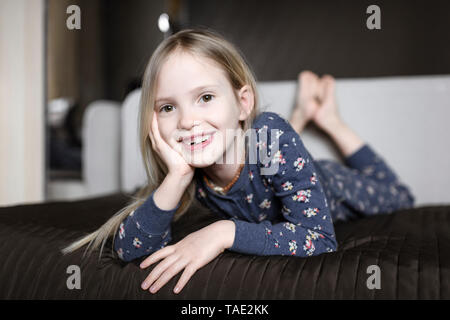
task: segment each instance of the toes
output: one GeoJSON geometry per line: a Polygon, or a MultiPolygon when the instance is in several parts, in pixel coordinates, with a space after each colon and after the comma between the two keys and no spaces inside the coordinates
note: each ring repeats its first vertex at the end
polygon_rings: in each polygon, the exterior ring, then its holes
{"type": "Polygon", "coordinates": [[[299,82],[304,84],[305,83],[309,83],[314,84],[318,82],[319,82],[320,79],[319,79],[318,75],[317,75],[311,71],[307,70],[306,70],[299,73],[298,78],[299,82]]]}
{"type": "Polygon", "coordinates": [[[330,88],[330,89],[334,88],[335,82],[335,78],[333,76],[329,75],[325,75],[321,78],[321,82],[326,85],[324,85],[324,88],[330,88]]]}
{"type": "Polygon", "coordinates": [[[321,79],[321,86],[320,93],[321,91],[320,97],[323,99],[330,94],[332,94],[334,93],[335,81],[334,77],[333,77],[330,75],[323,75],[321,79]]]}
{"type": "Polygon", "coordinates": [[[326,74],[322,76],[322,79],[330,81],[334,81],[335,80],[333,76],[328,74],[326,74]]]}
{"type": "Polygon", "coordinates": [[[321,88],[320,87],[320,78],[314,73],[308,70],[307,70],[300,72],[298,77],[299,81],[300,89],[300,96],[304,97],[305,98],[309,98],[318,97],[320,93],[321,88]]]}
{"type": "Polygon", "coordinates": [[[315,74],[312,71],[306,70],[303,71],[298,74],[298,79],[300,80],[304,78],[313,77],[314,77],[315,74]]]}

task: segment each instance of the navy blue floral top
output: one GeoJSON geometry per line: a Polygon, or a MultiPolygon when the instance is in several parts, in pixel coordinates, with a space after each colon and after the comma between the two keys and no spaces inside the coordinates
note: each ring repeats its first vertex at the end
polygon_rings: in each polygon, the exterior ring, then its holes
{"type": "MultiPolygon", "coordinates": [[[[196,198],[220,217],[234,221],[236,227],[234,243],[229,250],[246,254],[263,255],[289,255],[305,257],[335,251],[337,247],[332,219],[325,194],[317,174],[315,164],[298,135],[288,122],[277,114],[270,112],[263,112],[254,121],[252,126],[254,134],[247,141],[251,147],[246,154],[246,162],[237,180],[225,195],[215,192],[203,181],[203,170],[197,169],[194,178],[196,182],[196,198]]],[[[128,261],[147,255],[164,247],[171,239],[170,223],[180,204],[172,210],[161,210],[155,204],[152,193],[146,201],[136,211],[131,213],[121,224],[114,242],[115,249],[121,259],[128,261]]]]}

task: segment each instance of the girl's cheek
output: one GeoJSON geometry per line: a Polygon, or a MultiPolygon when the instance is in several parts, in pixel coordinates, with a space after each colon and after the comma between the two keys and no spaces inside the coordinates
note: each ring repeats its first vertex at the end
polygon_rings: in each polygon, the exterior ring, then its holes
{"type": "Polygon", "coordinates": [[[167,143],[170,144],[171,139],[172,141],[173,132],[168,125],[167,121],[162,121],[164,120],[160,119],[158,126],[161,138],[167,143]]]}
{"type": "Polygon", "coordinates": [[[175,138],[175,137],[171,135],[168,139],[164,139],[165,141],[170,147],[174,148],[176,147],[178,143],[175,138]]]}

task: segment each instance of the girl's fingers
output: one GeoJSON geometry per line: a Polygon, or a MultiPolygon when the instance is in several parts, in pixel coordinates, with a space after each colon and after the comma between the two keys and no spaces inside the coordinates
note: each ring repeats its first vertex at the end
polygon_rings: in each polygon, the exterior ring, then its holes
{"type": "Polygon", "coordinates": [[[152,139],[153,137],[153,142],[155,142],[154,139],[155,139],[154,135],[155,129],[155,124],[156,118],[155,113],[152,118],[152,121],[150,131],[150,135],[152,139]]]}
{"type": "Polygon", "coordinates": [[[174,248],[171,246],[167,246],[155,252],[149,256],[140,264],[140,268],[146,268],[152,264],[166,257],[174,252],[174,248]]]}
{"type": "Polygon", "coordinates": [[[174,289],[174,293],[178,294],[184,287],[186,284],[197,270],[197,269],[190,264],[185,269],[177,283],[174,289]]]}
{"type": "Polygon", "coordinates": [[[156,111],[153,115],[152,124],[152,128],[151,133],[152,131],[153,141],[156,143],[158,143],[158,147],[157,145],[158,150],[164,150],[164,149],[166,145],[165,141],[162,138],[160,134],[157,120],[157,116],[156,111]]]}
{"type": "Polygon", "coordinates": [[[156,151],[156,141],[154,135],[154,128],[155,116],[153,116],[153,117],[149,133],[149,136],[152,144],[152,148],[156,151]]]}
{"type": "Polygon", "coordinates": [[[156,292],[162,287],[171,279],[182,270],[186,267],[187,263],[188,262],[183,262],[182,260],[178,260],[178,261],[172,264],[172,266],[165,270],[165,271],[150,288],[151,292],[154,293],[156,292]]]}
{"type": "Polygon", "coordinates": [[[157,116],[156,112],[154,112],[152,122],[152,130],[155,137],[155,139],[159,141],[161,138],[160,134],[159,133],[159,129],[157,120],[157,116]]]}
{"type": "Polygon", "coordinates": [[[152,147],[155,151],[156,146],[155,143],[152,133],[153,132],[149,132],[149,137],[151,141],[152,147]]]}
{"type": "Polygon", "coordinates": [[[176,261],[177,261],[178,257],[174,256],[169,256],[157,265],[151,272],[144,281],[141,286],[144,290],[148,289],[155,280],[159,278],[162,273],[168,268],[176,261]]]}

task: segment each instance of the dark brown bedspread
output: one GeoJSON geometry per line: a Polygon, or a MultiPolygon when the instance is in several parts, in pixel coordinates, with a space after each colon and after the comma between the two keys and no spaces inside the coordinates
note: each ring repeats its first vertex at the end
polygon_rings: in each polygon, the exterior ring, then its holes
{"type": "MultiPolygon", "coordinates": [[[[339,245],[338,252],[307,258],[280,256],[249,256],[226,251],[206,266],[197,271],[180,294],[175,295],[172,291],[181,273],[176,276],[155,295],[141,289],[140,285],[153,266],[146,270],[139,270],[138,261],[126,264],[110,255],[110,248],[100,261],[97,254],[82,261],[83,249],[64,257],[58,250],[71,241],[95,229],[124,205],[129,198],[122,193],[109,196],[80,201],[47,203],[0,208],[0,299],[398,299],[450,299],[450,206],[431,206],[399,211],[390,215],[383,215],[335,225],[339,245]],[[78,265],[81,269],[81,289],[68,289],[66,283],[68,277],[67,268],[71,265],[78,265]],[[380,269],[381,289],[368,289],[366,283],[369,276],[366,269],[371,265],[378,265],[380,269]]],[[[186,215],[173,225],[173,243],[186,235],[216,220],[206,209],[193,206],[186,215]]]]}

